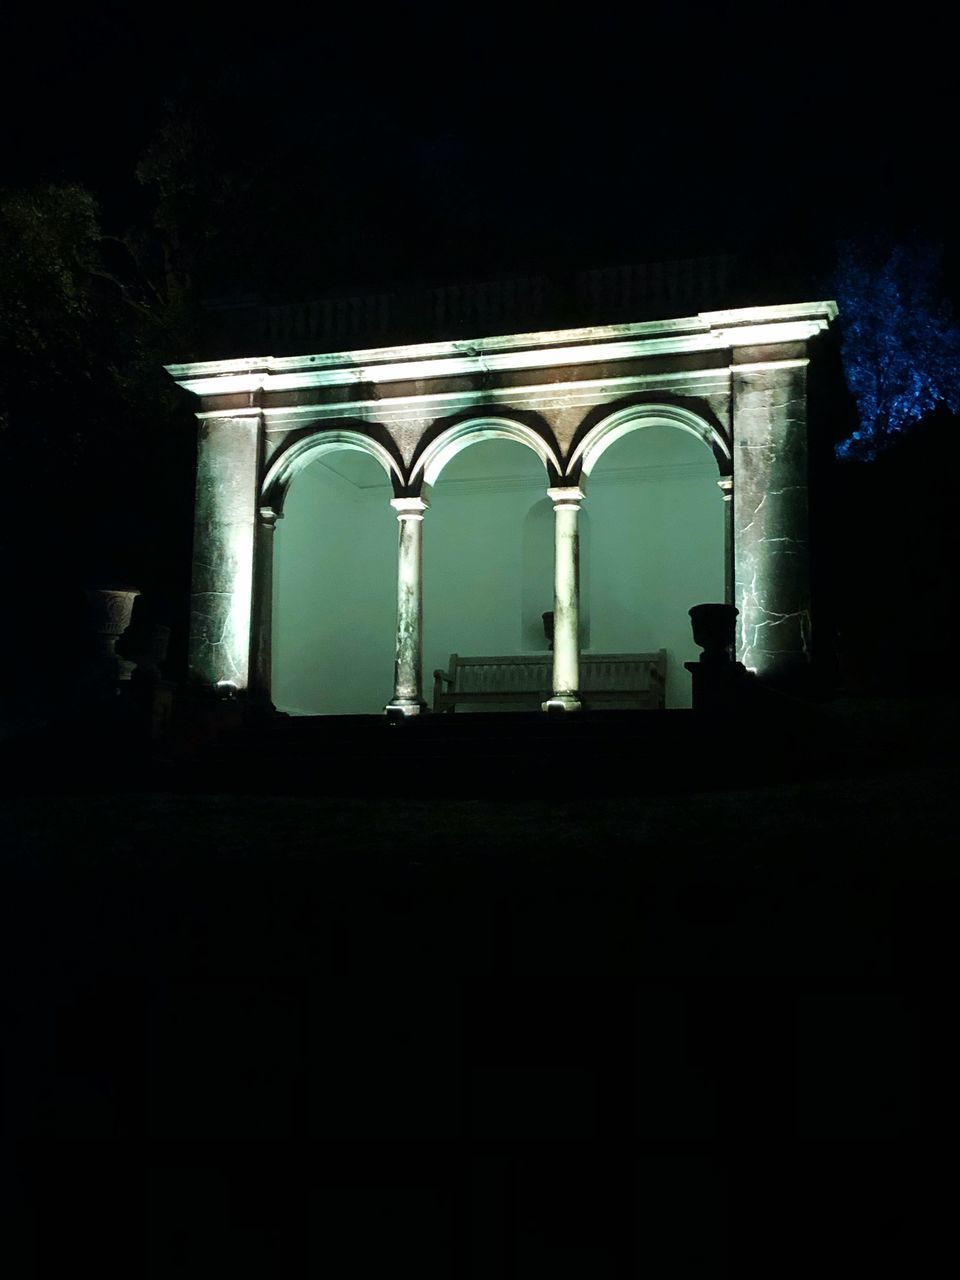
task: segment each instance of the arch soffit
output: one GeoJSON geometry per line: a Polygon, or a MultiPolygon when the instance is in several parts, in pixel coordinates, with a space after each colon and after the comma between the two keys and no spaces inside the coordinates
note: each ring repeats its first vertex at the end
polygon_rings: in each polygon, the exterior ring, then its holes
{"type": "Polygon", "coordinates": [[[307,466],[325,453],[340,449],[348,449],[366,453],[380,463],[396,491],[404,483],[400,464],[382,443],[361,431],[345,428],[314,430],[288,445],[271,461],[261,485],[261,503],[274,509],[280,514],[290,484],[294,477],[307,466]]]}
{"type": "Polygon", "coordinates": [[[676,427],[698,438],[709,448],[722,474],[726,474],[732,459],[730,444],[723,433],[701,416],[684,406],[665,404],[641,403],[619,409],[591,427],[573,450],[567,465],[566,474],[572,477],[588,477],[603,453],[620,438],[634,430],[654,425],[667,425],[676,427]]]}
{"type": "Polygon", "coordinates": [[[532,426],[511,418],[489,415],[482,415],[457,422],[442,432],[427,444],[412,468],[411,483],[416,484],[418,477],[422,477],[422,484],[429,491],[448,463],[459,453],[471,445],[487,439],[506,439],[525,445],[538,455],[547,473],[559,474],[561,468],[554,446],[532,426]]]}

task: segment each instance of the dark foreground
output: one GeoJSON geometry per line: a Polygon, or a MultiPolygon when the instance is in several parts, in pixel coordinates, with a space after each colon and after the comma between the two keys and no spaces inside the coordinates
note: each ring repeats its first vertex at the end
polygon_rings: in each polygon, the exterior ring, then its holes
{"type": "Polygon", "coordinates": [[[185,762],[112,759],[109,777],[49,742],[39,777],[37,745],[6,755],[7,791],[0,816],[4,1017],[4,1273],[17,1277],[69,1274],[82,1266],[103,1277],[378,1276],[413,1269],[421,1277],[795,1276],[872,1273],[881,1263],[928,1275],[950,1242],[954,1209],[950,1154],[960,1133],[955,1051],[958,894],[952,718],[947,708],[884,705],[797,726],[792,747],[781,733],[666,743],[671,769],[626,729],[604,750],[601,733],[567,770],[516,727],[419,750],[353,745],[367,781],[306,741],[273,744],[288,762],[273,772],[235,743],[185,762]],[[458,788],[446,753],[456,750],[474,778],[458,788]]]}

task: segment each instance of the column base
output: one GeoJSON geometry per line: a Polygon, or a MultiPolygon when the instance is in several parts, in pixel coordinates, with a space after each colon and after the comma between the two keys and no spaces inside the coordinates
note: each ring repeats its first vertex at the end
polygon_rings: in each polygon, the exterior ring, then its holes
{"type": "Polygon", "coordinates": [[[556,694],[541,704],[541,709],[546,712],[574,712],[582,710],[582,705],[577,694],[556,694]]]}
{"type": "Polygon", "coordinates": [[[417,716],[423,714],[427,709],[427,705],[423,700],[395,698],[385,706],[384,713],[389,718],[395,718],[417,716]]]}

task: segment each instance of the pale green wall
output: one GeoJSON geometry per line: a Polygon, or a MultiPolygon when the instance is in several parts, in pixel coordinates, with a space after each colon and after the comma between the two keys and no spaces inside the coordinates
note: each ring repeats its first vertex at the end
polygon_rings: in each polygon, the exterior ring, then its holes
{"type": "Polygon", "coordinates": [[[485,441],[464,450],[447,465],[433,489],[424,532],[424,641],[425,669],[431,676],[435,668],[447,669],[451,653],[489,655],[547,651],[540,614],[553,608],[553,507],[542,510],[547,485],[543,464],[529,448],[510,441],[485,441]]]}
{"type": "Polygon", "coordinates": [[[338,714],[380,712],[392,694],[396,617],[397,517],[389,502],[393,492],[380,465],[364,454],[339,452],[309,465],[292,483],[275,536],[273,671],[273,700],[279,709],[294,712],[338,714]],[[329,472],[327,461],[374,487],[361,489],[329,472]]]}
{"type": "MultiPolygon", "coordinates": [[[[339,452],[311,465],[294,481],[277,532],[274,627],[274,700],[281,709],[317,713],[380,712],[391,693],[394,653],[397,524],[385,475],[370,457],[339,452]]],[[[701,442],[673,428],[653,427],[634,432],[609,448],[588,482],[581,542],[582,644],[592,652],[668,649],[668,706],[690,705],[690,680],[681,663],[697,657],[686,612],[692,604],[723,599],[723,511],[714,462],[701,442]]],[[[431,701],[434,667],[447,668],[450,652],[475,655],[543,651],[541,612],[552,607],[553,514],[542,465],[531,451],[513,442],[485,441],[464,450],[445,469],[434,488],[424,524],[424,690],[431,701]]]]}
{"type": "Polygon", "coordinates": [[[700,651],[693,643],[688,610],[692,605],[724,600],[723,504],[716,466],[703,443],[676,428],[654,426],[635,431],[612,445],[599,461],[586,487],[591,516],[591,537],[588,549],[592,607],[591,652],[626,652],[668,649],[667,707],[690,706],[691,680],[682,663],[698,658],[700,651]]]}

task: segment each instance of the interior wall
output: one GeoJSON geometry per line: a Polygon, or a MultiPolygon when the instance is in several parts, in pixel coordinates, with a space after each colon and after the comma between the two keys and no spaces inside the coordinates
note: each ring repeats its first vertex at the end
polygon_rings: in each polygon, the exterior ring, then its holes
{"type": "Polygon", "coordinates": [[[389,503],[393,492],[381,466],[369,456],[355,451],[337,451],[311,463],[293,480],[275,534],[273,633],[273,700],[278,709],[294,714],[358,714],[382,712],[393,691],[396,630],[397,516],[389,503]]]}
{"type": "MultiPolygon", "coordinates": [[[[397,522],[387,478],[372,457],[342,450],[311,463],[293,482],[275,537],[273,698],[280,710],[309,714],[380,713],[392,694],[396,619],[397,522]]],[[[667,705],[690,706],[690,678],[682,664],[700,655],[692,640],[688,611],[693,604],[723,600],[723,505],[712,456],[700,441],[672,427],[646,427],[621,438],[602,456],[589,480],[581,517],[581,644],[586,652],[668,651],[667,705]]],[[[434,668],[448,668],[450,654],[488,655],[546,651],[541,614],[553,608],[553,512],[543,466],[532,451],[514,442],[494,440],[471,445],[450,462],[435,484],[424,522],[424,697],[431,702],[434,668]]]]}
{"type": "Polygon", "coordinates": [[[553,511],[546,497],[547,477],[542,463],[531,449],[512,441],[485,440],[469,446],[447,464],[433,488],[424,528],[424,667],[428,698],[432,698],[434,669],[448,669],[451,652],[466,655],[503,655],[547,651],[541,614],[553,609],[553,511]]]}
{"type": "Polygon", "coordinates": [[[581,553],[589,556],[592,623],[591,652],[640,652],[667,649],[667,707],[691,706],[691,680],[683,662],[698,659],[700,651],[693,642],[688,610],[695,604],[724,601],[724,536],[723,503],[715,460],[700,440],[672,426],[651,426],[638,429],[613,444],[602,456],[588,481],[586,502],[591,515],[591,540],[581,553]]]}

